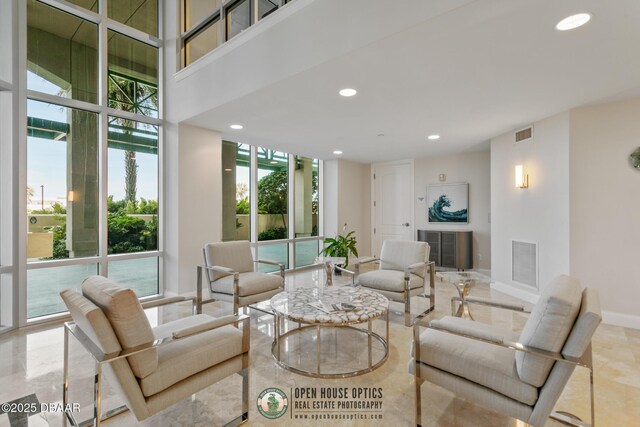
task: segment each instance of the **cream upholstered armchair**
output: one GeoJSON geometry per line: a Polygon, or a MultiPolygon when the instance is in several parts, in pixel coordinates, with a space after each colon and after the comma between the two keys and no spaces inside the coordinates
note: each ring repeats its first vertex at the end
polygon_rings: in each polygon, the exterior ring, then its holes
{"type": "MultiPolygon", "coordinates": [[[[509,331],[504,331],[489,325],[467,319],[448,316],[425,324],[418,322],[414,325],[414,340],[409,370],[415,375],[416,397],[416,423],[421,426],[421,384],[426,380],[448,389],[459,396],[535,426],[543,426],[549,416],[570,424],[588,426],[569,414],[551,412],[576,366],[586,367],[590,374],[591,426],[594,422],[593,373],[591,339],[601,320],[599,301],[596,292],[588,288],[582,291],[578,281],[567,276],[560,276],[547,285],[533,309],[520,335],[509,331]]],[[[497,308],[506,308],[501,304],[497,308]]]]}
{"type": "Polygon", "coordinates": [[[405,325],[410,326],[412,322],[411,313],[411,297],[416,295],[429,298],[430,302],[427,310],[416,317],[421,318],[433,310],[435,305],[435,264],[428,261],[430,248],[426,242],[394,240],[385,240],[382,245],[379,263],[379,269],[360,274],[360,265],[377,260],[373,257],[357,261],[354,266],[354,281],[357,285],[371,289],[382,294],[392,301],[405,303],[405,325]],[[427,276],[429,280],[429,295],[425,294],[427,283],[427,276]]]}
{"type": "MultiPolygon", "coordinates": [[[[235,373],[242,375],[242,414],[226,425],[233,426],[241,424],[248,419],[249,317],[232,315],[219,318],[202,315],[189,316],[152,328],[135,293],[130,289],[124,288],[101,276],[91,276],[82,283],[82,295],[72,290],[64,290],[60,294],[74,321],[65,323],[63,405],[67,408],[69,381],[69,336],[74,336],[92,356],[95,362],[94,407],[93,425],[99,426],[101,422],[129,409],[140,421],[235,373]],[[122,398],[126,406],[115,410],[102,417],[102,373],[114,391],[122,398]]],[[[173,297],[149,303],[147,307],[192,300],[181,297],[173,297]]],[[[79,424],[71,412],[65,412],[65,419],[75,426],[79,424]]]]}
{"type": "Polygon", "coordinates": [[[284,264],[266,260],[254,260],[249,241],[232,241],[228,242],[211,243],[204,246],[203,251],[205,266],[198,266],[197,277],[197,312],[201,313],[202,304],[219,300],[233,303],[233,312],[237,314],[239,308],[270,299],[273,295],[284,291],[284,264]],[[254,263],[262,263],[280,267],[278,275],[255,271],[254,263]],[[203,270],[206,271],[206,277],[209,283],[211,299],[202,301],[202,280],[203,270]]]}
{"type": "Polygon", "coordinates": [[[238,309],[258,302],[267,300],[284,290],[284,264],[275,261],[261,260],[254,261],[250,243],[245,240],[234,242],[208,243],[202,250],[204,257],[204,267],[198,266],[198,281],[196,293],[198,314],[202,312],[202,304],[219,300],[233,303],[233,312],[238,314],[238,309]],[[278,266],[280,270],[278,275],[255,271],[254,263],[260,263],[278,266]],[[211,299],[202,301],[202,270],[206,271],[211,299]]]}

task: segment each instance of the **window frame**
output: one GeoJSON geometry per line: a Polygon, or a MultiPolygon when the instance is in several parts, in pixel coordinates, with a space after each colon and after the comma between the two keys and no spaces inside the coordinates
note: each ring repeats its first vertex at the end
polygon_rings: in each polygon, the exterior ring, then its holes
{"type": "MultiPolygon", "coordinates": [[[[66,108],[80,109],[98,114],[99,221],[99,247],[97,256],[69,259],[43,260],[27,262],[26,255],[27,208],[25,195],[18,195],[18,201],[12,210],[15,216],[18,230],[16,242],[18,254],[18,261],[11,271],[19,272],[18,295],[18,324],[13,326],[19,327],[50,322],[66,317],[69,313],[59,313],[27,320],[27,270],[73,265],[98,264],[98,274],[108,277],[109,261],[116,261],[156,257],[158,268],[157,294],[140,299],[147,300],[161,297],[164,293],[163,263],[164,229],[163,153],[164,149],[163,103],[164,97],[163,73],[162,66],[165,53],[161,39],[108,18],[106,4],[101,0],[99,7],[99,14],[62,0],[36,0],[42,3],[81,18],[98,25],[98,100],[97,104],[66,98],[26,89],[26,78],[22,78],[22,86],[16,89],[20,102],[24,107],[19,110],[17,118],[21,124],[17,138],[20,148],[19,161],[20,169],[26,171],[26,140],[27,120],[26,101],[31,100],[54,104],[66,108]],[[158,250],[132,253],[108,254],[107,227],[107,210],[108,188],[107,178],[108,162],[108,130],[110,117],[130,120],[158,127],[158,250]],[[158,84],[157,88],[158,104],[157,118],[111,108],[107,96],[108,74],[108,31],[113,31],[157,49],[158,84]]],[[[18,2],[18,19],[17,26],[18,38],[25,39],[27,30],[27,2],[18,2]]],[[[27,72],[26,61],[26,49],[19,54],[19,60],[15,66],[18,74],[27,72]]],[[[158,0],[158,34],[163,34],[164,1],[158,0]]],[[[26,187],[26,172],[21,172],[17,188],[26,187]]],[[[2,273],[6,274],[4,266],[2,273]]]]}

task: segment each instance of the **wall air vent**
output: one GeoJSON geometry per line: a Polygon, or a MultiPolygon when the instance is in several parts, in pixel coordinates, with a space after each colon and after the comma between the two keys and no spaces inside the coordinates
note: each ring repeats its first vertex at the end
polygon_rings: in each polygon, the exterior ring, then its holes
{"type": "Polygon", "coordinates": [[[538,280],[537,243],[512,240],[512,281],[524,285],[537,289],[538,287],[538,280]]]}
{"type": "Polygon", "coordinates": [[[531,125],[519,130],[516,130],[514,134],[515,136],[515,142],[516,144],[533,140],[533,125],[531,125]]]}

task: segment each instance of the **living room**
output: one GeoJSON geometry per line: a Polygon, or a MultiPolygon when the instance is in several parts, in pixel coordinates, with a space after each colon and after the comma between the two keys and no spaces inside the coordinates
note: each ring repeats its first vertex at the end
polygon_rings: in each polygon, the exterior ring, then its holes
{"type": "MultiPolygon", "coordinates": [[[[640,321],[635,301],[640,295],[635,267],[640,236],[638,185],[640,55],[637,50],[639,6],[630,0],[606,5],[598,1],[534,2],[494,0],[429,2],[336,1],[221,1],[210,7],[191,1],[115,1],[13,0],[2,4],[0,39],[5,59],[0,67],[1,155],[0,346],[5,364],[0,402],[11,402],[32,396],[49,405],[38,414],[0,415],[6,425],[59,425],[65,416],[53,405],[63,403],[64,321],[72,320],[58,292],[70,288],[80,292],[83,279],[99,273],[136,291],[152,327],[191,314],[187,304],[201,279],[208,299],[211,277],[197,270],[207,243],[249,239],[254,259],[269,259],[285,265],[280,292],[310,287],[332,291],[326,279],[332,278],[336,288],[358,283],[352,273],[362,261],[361,278],[379,267],[365,262],[370,255],[380,259],[384,241],[398,235],[415,242],[421,231],[471,233],[467,265],[461,268],[491,280],[470,290],[471,297],[521,304],[527,312],[543,301],[560,275],[567,275],[598,294],[602,320],[592,340],[596,419],[606,425],[634,425],[638,417],[640,321]],[[429,219],[432,189],[462,185],[466,221],[441,224],[429,219]],[[330,238],[354,231],[358,252],[341,275],[328,268],[331,259],[314,258],[330,238]],[[284,208],[265,204],[274,195],[259,193],[276,171],[284,181],[284,208]],[[94,50],[57,58],[62,41],[46,36],[46,31],[94,50]],[[555,24],[580,12],[590,16],[582,26],[562,32],[555,24]],[[69,35],[53,27],[68,18],[78,20],[79,32],[69,35]],[[138,195],[123,190],[133,169],[138,171],[138,195]],[[392,167],[403,171],[382,190],[381,175],[392,167]],[[161,298],[185,298],[177,308],[153,306],[161,298]],[[526,281],[513,275],[524,249],[526,281]],[[404,218],[383,232],[385,214],[404,218]],[[74,141],[94,132],[90,150],[74,141]],[[136,99],[122,99],[129,85],[137,85],[136,99]],[[44,156],[55,141],[68,149],[44,156]],[[84,80],[72,71],[79,66],[88,78],[84,80]],[[74,165],[87,157],[82,174],[74,165]]],[[[314,416],[346,409],[346,400],[381,404],[366,413],[384,418],[327,420],[330,425],[414,425],[417,377],[407,371],[415,331],[406,325],[408,304],[388,297],[386,340],[382,322],[373,322],[374,342],[368,368],[350,366],[366,358],[366,343],[334,333],[322,355],[338,354],[333,363],[357,371],[377,367],[350,380],[305,376],[282,367],[297,357],[314,365],[320,334],[297,341],[304,351],[276,357],[274,338],[296,328],[249,302],[250,352],[248,348],[248,410],[241,402],[242,377],[233,375],[142,421],[139,408],[106,421],[105,425],[172,423],[183,425],[220,425],[247,411],[250,424],[316,425],[318,419],[292,419],[319,402],[326,406],[314,416]],[[288,393],[291,413],[272,421],[258,410],[254,399],[271,386],[288,393]]],[[[520,425],[522,418],[425,381],[422,387],[422,425],[520,425]]],[[[464,301],[441,274],[457,270],[437,265],[432,300],[409,296],[411,324],[419,317],[426,323],[453,314],[452,305],[470,310],[475,319],[519,332],[528,318],[464,301]]],[[[82,403],[77,419],[91,417],[94,367],[80,345],[71,344],[71,403],[82,403]]],[[[589,423],[589,374],[578,368],[556,403],[557,409],[574,412],[589,423]]],[[[241,301],[221,299],[196,310],[217,318],[236,312],[241,301]]],[[[123,403],[107,377],[103,413],[123,403]]],[[[278,265],[259,265],[258,270],[279,278],[278,265]]],[[[424,274],[424,289],[429,291],[431,276],[424,274]]]]}

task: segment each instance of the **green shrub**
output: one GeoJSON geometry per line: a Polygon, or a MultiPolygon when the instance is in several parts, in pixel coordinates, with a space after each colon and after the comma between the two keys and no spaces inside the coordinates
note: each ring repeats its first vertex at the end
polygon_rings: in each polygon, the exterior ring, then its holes
{"type": "Polygon", "coordinates": [[[287,229],[282,227],[278,227],[276,228],[271,228],[263,231],[259,233],[258,240],[261,241],[270,240],[287,239],[287,229]]]}
{"type": "Polygon", "coordinates": [[[146,239],[145,232],[147,228],[145,221],[142,219],[133,217],[122,212],[108,214],[108,253],[123,253],[144,251],[146,246],[146,239]]]}
{"type": "Polygon", "coordinates": [[[236,204],[236,214],[249,214],[250,210],[250,206],[249,201],[246,197],[242,199],[237,201],[236,204]]]}

